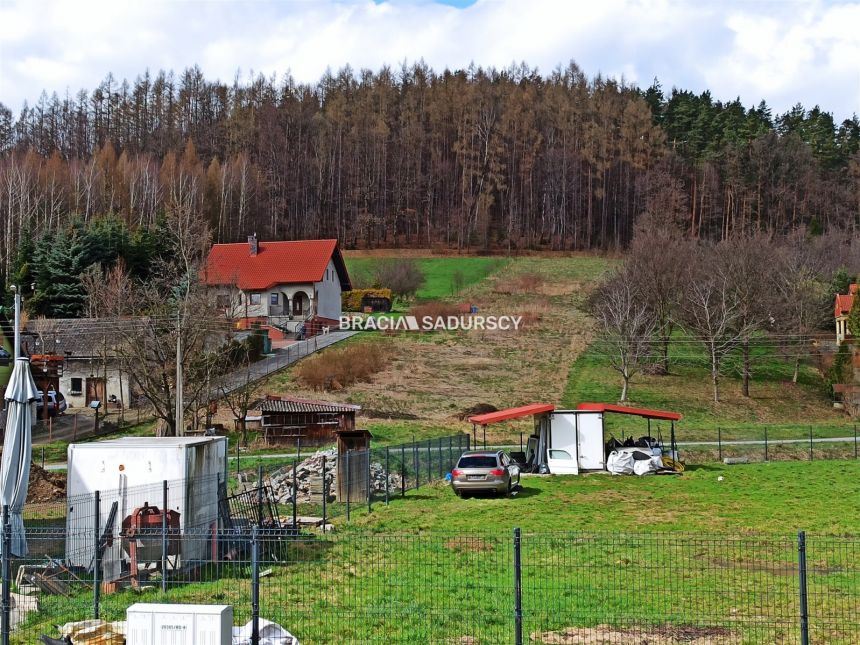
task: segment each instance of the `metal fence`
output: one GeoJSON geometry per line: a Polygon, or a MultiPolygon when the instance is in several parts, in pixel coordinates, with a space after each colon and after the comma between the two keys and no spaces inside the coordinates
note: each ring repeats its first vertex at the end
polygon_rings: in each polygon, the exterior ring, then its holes
{"type": "Polygon", "coordinates": [[[797,460],[860,459],[860,436],[857,424],[832,426],[817,424],[802,426],[764,425],[753,427],[719,427],[711,429],[686,428],[678,431],[678,445],[685,462],[698,464],[719,461],[726,458],[747,460],[753,462],[797,460]]]}
{"type": "MultiPolygon", "coordinates": [[[[3,558],[4,589],[39,597],[39,608],[26,612],[19,596],[15,606],[3,596],[3,643],[35,643],[43,633],[57,637],[54,625],[95,617],[119,621],[133,602],[162,602],[232,604],[237,625],[267,619],[283,625],[305,645],[317,643],[709,643],[856,643],[860,638],[860,537],[736,535],[537,533],[515,529],[476,533],[380,534],[352,529],[338,534],[252,528],[241,531],[186,531],[181,536],[184,550],[199,541],[213,554],[207,561],[165,560],[157,547],[116,585],[98,559],[94,566],[71,566],[59,555],[45,556],[68,538],[64,530],[44,529],[29,532],[30,554],[24,558],[3,558]]],[[[98,545],[100,536],[92,530],[84,538],[98,545]]],[[[155,530],[154,544],[168,544],[155,530]]]]}

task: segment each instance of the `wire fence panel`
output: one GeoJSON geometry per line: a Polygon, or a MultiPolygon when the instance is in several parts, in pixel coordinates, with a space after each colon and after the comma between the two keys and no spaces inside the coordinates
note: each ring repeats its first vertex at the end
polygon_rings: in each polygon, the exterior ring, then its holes
{"type": "Polygon", "coordinates": [[[136,602],[232,604],[237,626],[261,618],[283,625],[303,643],[617,643],[621,644],[856,643],[860,632],[860,538],[662,534],[546,533],[495,531],[476,533],[381,534],[356,529],[337,534],[278,528],[245,527],[228,530],[189,529],[169,536],[156,529],[117,537],[121,566],[111,571],[108,544],[96,551],[101,535],[93,529],[72,536],[66,529],[28,530],[29,555],[9,559],[9,581],[18,603],[9,613],[9,643],[34,643],[43,633],[57,638],[55,625],[99,616],[106,620],[124,620],[126,608],[136,602]],[[98,557],[82,565],[71,564],[64,550],[72,537],[76,543],[91,543],[98,557]]]}

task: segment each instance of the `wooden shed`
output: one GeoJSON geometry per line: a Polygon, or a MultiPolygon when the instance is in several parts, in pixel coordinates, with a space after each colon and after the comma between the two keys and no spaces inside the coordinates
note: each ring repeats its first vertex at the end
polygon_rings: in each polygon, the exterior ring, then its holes
{"type": "Polygon", "coordinates": [[[314,446],[334,442],[337,431],[350,431],[355,429],[355,413],[360,410],[360,406],[297,398],[268,396],[262,403],[260,407],[262,419],[261,427],[266,443],[300,444],[304,446],[314,446]]]}

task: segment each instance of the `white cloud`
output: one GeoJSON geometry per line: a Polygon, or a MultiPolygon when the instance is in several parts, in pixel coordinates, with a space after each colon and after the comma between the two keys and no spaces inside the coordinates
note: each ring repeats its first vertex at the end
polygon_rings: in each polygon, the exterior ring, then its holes
{"type": "Polygon", "coordinates": [[[321,0],[313,2],[273,2],[265,0],[139,1],[4,0],[0,8],[0,100],[17,110],[25,100],[36,101],[42,90],[61,93],[94,88],[108,73],[132,79],[146,69],[172,68],[177,71],[198,63],[209,77],[230,81],[237,70],[284,74],[289,70],[298,81],[316,81],[327,68],[335,70],[348,63],[356,70],[422,59],[435,68],[467,66],[471,63],[504,67],[522,60],[546,73],[574,59],[589,76],[601,72],[646,85],[657,75],[666,88],[676,86],[698,91],[710,89],[715,98],[729,100],[739,96],[747,106],[765,98],[778,113],[798,101],[809,107],[817,103],[841,119],[860,109],[860,9],[858,2],[733,2],[677,0],[602,0],[598,2],[575,2],[571,0],[482,0],[462,9],[425,0],[388,2],[321,0]]]}

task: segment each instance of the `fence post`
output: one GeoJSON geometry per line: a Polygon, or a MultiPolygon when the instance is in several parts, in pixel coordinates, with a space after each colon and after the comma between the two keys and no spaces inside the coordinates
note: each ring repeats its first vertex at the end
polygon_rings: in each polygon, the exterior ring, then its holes
{"type": "Polygon", "coordinates": [[[328,490],[326,472],[326,458],[323,454],[322,461],[322,521],[323,530],[325,531],[327,520],[326,512],[327,510],[327,502],[328,490]]]}
{"type": "Polygon", "coordinates": [[[389,453],[389,449],[390,448],[386,447],[385,452],[385,501],[386,507],[389,503],[389,484],[390,468],[389,453]]]}
{"type": "Polygon", "coordinates": [[[100,534],[101,530],[100,521],[100,491],[95,491],[94,496],[94,542],[93,571],[93,595],[94,603],[93,607],[94,619],[99,619],[100,609],[100,582],[99,578],[101,565],[100,544],[100,534]]]}
{"type": "Polygon", "coordinates": [[[297,495],[298,491],[297,484],[297,470],[298,460],[295,461],[293,466],[292,489],[292,512],[293,530],[297,530],[297,495]]]}
{"type": "Polygon", "coordinates": [[[765,426],[764,429],[764,460],[768,462],[768,433],[767,426],[765,426]]]}
{"type": "Polygon", "coordinates": [[[371,465],[371,457],[372,457],[370,448],[368,448],[365,452],[367,459],[366,477],[367,501],[368,513],[370,513],[372,509],[372,488],[371,465]]]}
{"type": "Polygon", "coordinates": [[[809,426],[809,455],[810,461],[812,461],[814,457],[813,456],[813,433],[812,426],[809,426]]]}
{"type": "Polygon", "coordinates": [[[722,449],[721,436],[721,427],[718,426],[718,459],[721,463],[723,459],[722,449]]]}
{"type": "Polygon", "coordinates": [[[401,497],[405,497],[406,485],[406,479],[405,456],[405,444],[401,444],[401,497]]]}
{"type": "Polygon", "coordinates": [[[11,547],[11,528],[9,512],[9,505],[3,505],[2,512],[2,622],[2,628],[0,628],[0,632],[2,632],[2,645],[9,645],[11,628],[11,555],[10,551],[11,547]]]}
{"type": "Polygon", "coordinates": [[[432,480],[432,446],[431,448],[432,440],[430,439],[427,440],[427,444],[428,466],[427,464],[428,472],[428,479],[427,477],[428,485],[432,480]]]}
{"type": "Polygon", "coordinates": [[[809,641],[808,608],[807,583],[806,552],[806,537],[804,531],[799,531],[798,536],[798,554],[800,605],[800,617],[801,645],[808,645],[809,641]]]}
{"type": "Polygon", "coordinates": [[[448,464],[447,471],[450,472],[453,468],[454,464],[453,463],[453,441],[452,436],[449,435],[448,440],[448,464]]]}
{"type": "Polygon", "coordinates": [[[514,585],[515,607],[515,645],[522,645],[523,641],[522,628],[522,588],[521,565],[521,532],[520,528],[514,528],[513,532],[514,542],[514,585]]]}
{"type": "Polygon", "coordinates": [[[297,460],[301,462],[301,436],[300,436],[298,437],[297,438],[297,460]]]}
{"type": "Polygon", "coordinates": [[[162,494],[162,520],[161,524],[162,540],[162,547],[161,570],[162,568],[161,587],[162,593],[167,593],[167,585],[168,545],[168,481],[163,479],[162,494]]]}
{"type": "Polygon", "coordinates": [[[241,439],[237,437],[236,446],[236,451],[237,473],[237,480],[240,476],[240,447],[241,439]]]}
{"type": "Polygon", "coordinates": [[[348,522],[350,519],[350,501],[351,485],[350,462],[350,451],[348,450],[344,452],[345,462],[346,495],[346,518],[348,522]]]}
{"type": "Polygon", "coordinates": [[[854,424],[854,456],[856,460],[858,457],[858,435],[857,426],[858,425],[854,424]]]}
{"type": "Polygon", "coordinates": [[[251,542],[252,577],[251,584],[251,606],[252,622],[251,645],[259,645],[259,588],[260,584],[259,579],[259,560],[258,527],[252,527],[251,542]]]}
{"type": "Polygon", "coordinates": [[[415,472],[415,485],[416,490],[420,488],[420,479],[419,464],[418,447],[413,435],[413,464],[415,472]]]}
{"type": "Polygon", "coordinates": [[[442,455],[443,447],[443,439],[441,436],[439,439],[439,448],[438,452],[439,462],[439,477],[441,480],[444,476],[444,467],[442,455]]]}
{"type": "Polygon", "coordinates": [[[262,527],[263,523],[263,466],[259,464],[258,469],[258,476],[257,480],[258,486],[257,492],[258,492],[257,498],[258,508],[258,526],[262,527]]]}

